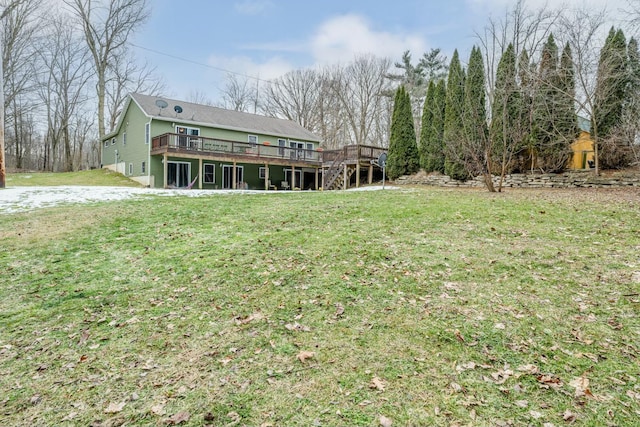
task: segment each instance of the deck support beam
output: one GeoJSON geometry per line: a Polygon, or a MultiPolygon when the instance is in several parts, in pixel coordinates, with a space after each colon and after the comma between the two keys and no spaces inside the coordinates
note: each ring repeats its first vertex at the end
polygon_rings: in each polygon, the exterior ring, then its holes
{"type": "Polygon", "coordinates": [[[168,157],[167,153],[163,153],[163,188],[167,189],[168,185],[168,157]]]}
{"type": "Polygon", "coordinates": [[[237,189],[237,165],[235,161],[233,162],[232,173],[232,189],[237,189]]]}
{"type": "Polygon", "coordinates": [[[346,163],[344,165],[343,185],[343,190],[346,190],[348,187],[347,176],[348,178],[348,167],[346,163]]]}
{"type": "Polygon", "coordinates": [[[291,184],[291,190],[294,190],[296,187],[295,170],[295,166],[292,165],[291,184]]]}
{"type": "Polygon", "coordinates": [[[319,188],[318,183],[319,185],[319,170],[316,166],[315,171],[315,190],[318,190],[319,188]]]}
{"type": "Polygon", "coordinates": [[[356,165],[356,188],[359,188],[360,186],[360,165],[359,160],[358,158],[356,165]]]}
{"type": "Polygon", "coordinates": [[[199,172],[198,177],[198,188],[201,189],[203,188],[203,159],[201,158],[199,158],[199,162],[198,169],[199,172]]]}
{"type": "Polygon", "coordinates": [[[267,163],[265,163],[265,174],[264,185],[264,189],[268,191],[270,189],[269,186],[269,179],[270,181],[269,173],[270,175],[269,164],[267,163]]]}
{"type": "Polygon", "coordinates": [[[368,168],[368,183],[370,186],[373,182],[373,165],[370,165],[368,168]]]}

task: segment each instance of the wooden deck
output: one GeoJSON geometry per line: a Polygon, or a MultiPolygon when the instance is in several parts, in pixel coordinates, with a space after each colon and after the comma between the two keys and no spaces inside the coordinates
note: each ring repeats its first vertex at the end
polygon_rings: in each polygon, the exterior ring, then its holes
{"type": "Polygon", "coordinates": [[[151,155],[160,155],[167,154],[172,156],[184,158],[218,160],[242,163],[257,164],[266,164],[305,167],[321,167],[323,160],[323,151],[249,143],[168,133],[152,138],[151,155]]]}
{"type": "Polygon", "coordinates": [[[171,133],[166,133],[152,139],[151,155],[159,155],[190,159],[206,160],[223,161],[237,163],[257,164],[286,166],[294,168],[313,168],[322,173],[322,188],[327,189],[348,188],[348,178],[356,172],[358,186],[360,181],[360,168],[368,169],[369,183],[371,183],[374,166],[371,161],[377,160],[380,155],[388,150],[381,147],[362,145],[349,145],[337,150],[311,150],[263,144],[258,144],[171,133]]]}

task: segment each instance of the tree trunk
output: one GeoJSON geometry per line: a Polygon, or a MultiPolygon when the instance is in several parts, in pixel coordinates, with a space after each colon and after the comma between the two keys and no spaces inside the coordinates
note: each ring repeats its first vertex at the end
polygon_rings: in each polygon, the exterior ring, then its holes
{"type": "Polygon", "coordinates": [[[493,182],[492,178],[493,178],[491,173],[489,172],[484,172],[483,175],[485,184],[489,192],[496,192],[493,182]]]}

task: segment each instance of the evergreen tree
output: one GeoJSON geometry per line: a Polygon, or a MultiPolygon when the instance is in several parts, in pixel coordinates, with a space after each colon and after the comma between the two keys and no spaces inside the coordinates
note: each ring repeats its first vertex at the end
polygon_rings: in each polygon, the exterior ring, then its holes
{"type": "Polygon", "coordinates": [[[517,82],[516,59],[515,52],[512,44],[508,45],[498,64],[492,110],[491,129],[490,133],[493,152],[500,172],[501,180],[506,174],[511,172],[513,156],[522,149],[524,137],[523,132],[523,96],[517,82]]]}
{"type": "MultiPolygon", "coordinates": [[[[521,97],[521,101],[517,115],[521,120],[520,125],[523,148],[523,150],[527,150],[530,155],[530,160],[534,159],[532,156],[535,151],[535,138],[533,134],[533,114],[534,96],[536,89],[536,83],[535,79],[536,71],[536,65],[531,63],[527,50],[524,48],[518,60],[518,78],[521,97]]],[[[514,170],[525,171],[526,169],[525,164],[519,163],[514,170]]]]}
{"type": "Polygon", "coordinates": [[[556,128],[561,140],[564,140],[565,149],[568,157],[570,152],[570,145],[578,137],[578,129],[577,116],[575,108],[575,72],[571,49],[569,44],[567,43],[561,55],[558,77],[559,91],[558,103],[556,113],[556,128]]]}
{"type": "Polygon", "coordinates": [[[626,40],[622,30],[617,31],[612,27],[600,54],[594,110],[594,127],[598,134],[598,138],[605,139],[611,136],[617,125],[621,122],[622,112],[622,107],[625,97],[626,84],[628,80],[627,69],[626,40]]]}
{"type": "Polygon", "coordinates": [[[419,168],[419,156],[413,119],[410,96],[402,85],[396,92],[393,114],[392,118],[390,140],[387,163],[387,172],[390,179],[395,179],[403,175],[408,175],[417,172],[419,168]]]}
{"type": "Polygon", "coordinates": [[[449,72],[446,90],[444,125],[444,129],[443,133],[445,148],[445,173],[452,178],[461,180],[468,179],[468,175],[464,168],[463,157],[460,148],[462,142],[463,132],[462,119],[464,96],[464,71],[461,66],[457,50],[455,50],[449,67],[449,72]]]}
{"type": "Polygon", "coordinates": [[[558,62],[558,48],[551,33],[543,47],[541,60],[538,73],[538,79],[541,85],[535,92],[533,110],[533,131],[536,159],[531,163],[544,170],[550,172],[556,172],[564,169],[568,155],[567,142],[558,131],[556,124],[559,108],[562,102],[561,86],[558,62]]]}
{"type": "Polygon", "coordinates": [[[472,175],[482,174],[485,178],[485,183],[490,191],[494,191],[491,174],[491,154],[486,117],[485,75],[483,58],[480,49],[474,46],[471,51],[465,83],[464,92],[463,117],[463,148],[465,161],[464,165],[468,173],[472,175]]]}
{"type": "Polygon", "coordinates": [[[432,105],[432,129],[430,133],[430,139],[428,142],[429,149],[428,164],[428,168],[434,171],[444,173],[445,169],[444,138],[444,122],[446,95],[446,86],[445,81],[441,78],[436,86],[435,92],[432,105]]]}
{"type": "Polygon", "coordinates": [[[620,152],[621,138],[620,139],[623,116],[623,107],[625,103],[629,80],[627,48],[625,37],[621,29],[611,29],[600,54],[592,121],[592,134],[601,150],[599,150],[599,163],[602,168],[612,168],[620,166],[624,161],[624,154],[620,152]]]}
{"type": "Polygon", "coordinates": [[[628,44],[628,82],[623,113],[623,121],[625,128],[625,145],[634,145],[637,136],[640,131],[640,51],[637,40],[632,37],[628,44]]]}
{"type": "Polygon", "coordinates": [[[423,107],[419,148],[420,158],[420,166],[427,172],[432,172],[428,165],[428,160],[429,142],[432,138],[431,133],[433,130],[432,124],[433,118],[433,105],[436,87],[432,79],[429,83],[423,107]]]}

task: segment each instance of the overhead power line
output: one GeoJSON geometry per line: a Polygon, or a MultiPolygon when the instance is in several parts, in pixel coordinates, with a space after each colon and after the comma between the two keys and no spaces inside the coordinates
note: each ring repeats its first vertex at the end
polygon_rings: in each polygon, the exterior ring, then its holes
{"type": "Polygon", "coordinates": [[[230,74],[239,76],[255,80],[259,82],[272,83],[274,81],[262,79],[258,77],[234,71],[189,59],[172,54],[164,52],[154,49],[138,45],[134,43],[130,43],[133,47],[164,56],[181,61],[201,66],[207,68],[212,69],[230,74]]]}

